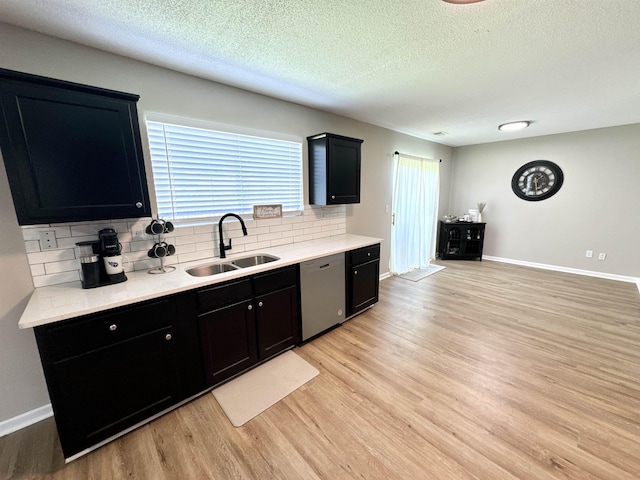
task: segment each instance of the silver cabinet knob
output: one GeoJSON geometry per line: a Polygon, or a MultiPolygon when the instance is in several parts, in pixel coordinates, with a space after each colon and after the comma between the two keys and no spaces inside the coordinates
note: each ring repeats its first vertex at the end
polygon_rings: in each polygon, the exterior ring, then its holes
{"type": "Polygon", "coordinates": [[[115,331],[118,328],[116,324],[112,324],[109,326],[109,330],[111,331],[115,331]]]}
{"type": "Polygon", "coordinates": [[[333,196],[330,198],[335,199],[335,195],[331,195],[333,196]]]}
{"type": "Polygon", "coordinates": [[[140,202],[138,202],[134,205],[138,208],[142,208],[143,204],[140,202]]]}
{"type": "Polygon", "coordinates": [[[165,339],[168,341],[172,339],[172,337],[171,333],[167,333],[165,336],[165,339]]]}
{"type": "Polygon", "coordinates": [[[263,302],[261,300],[258,304],[259,307],[262,307],[263,306],[263,302]]]}
{"type": "Polygon", "coordinates": [[[252,305],[248,305],[248,310],[252,310],[253,308],[253,306],[252,305]]]}
{"type": "Polygon", "coordinates": [[[370,258],[371,253],[369,252],[367,254],[370,258]]]}
{"type": "Polygon", "coordinates": [[[358,272],[356,269],[354,272],[354,275],[357,275],[358,273],[358,272]]]}

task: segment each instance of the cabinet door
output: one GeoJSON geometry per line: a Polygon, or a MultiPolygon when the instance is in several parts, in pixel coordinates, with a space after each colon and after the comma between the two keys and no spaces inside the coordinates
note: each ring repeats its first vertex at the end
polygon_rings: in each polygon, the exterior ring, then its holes
{"type": "Polygon", "coordinates": [[[177,372],[176,349],[171,326],[80,355],[54,362],[51,368],[52,380],[54,386],[53,405],[60,438],[64,454],[67,458],[171,406],[180,400],[180,384],[177,372]]]}
{"type": "Polygon", "coordinates": [[[467,228],[465,233],[463,254],[475,258],[482,256],[483,238],[483,231],[484,233],[483,225],[475,225],[467,228]]]}
{"type": "Polygon", "coordinates": [[[292,286],[269,294],[258,296],[255,301],[256,310],[258,348],[258,355],[261,360],[267,358],[295,345],[298,341],[299,333],[298,296],[297,286],[292,286]]]}
{"type": "Polygon", "coordinates": [[[202,349],[205,366],[205,374],[207,385],[212,386],[248,368],[257,362],[257,351],[254,307],[252,300],[246,300],[199,316],[202,349]]]}
{"type": "Polygon", "coordinates": [[[329,205],[355,203],[360,203],[361,148],[362,140],[328,133],[307,137],[308,144],[309,176],[309,203],[313,205],[329,205]]]}
{"type": "Polygon", "coordinates": [[[379,260],[349,267],[347,278],[347,316],[350,316],[374,304],[378,301],[379,284],[379,260]]]}
{"type": "Polygon", "coordinates": [[[327,204],[339,204],[360,203],[360,197],[361,143],[335,138],[329,138],[328,158],[329,170],[327,182],[328,193],[327,204]]]}
{"type": "Polygon", "coordinates": [[[462,228],[455,226],[447,226],[445,233],[445,254],[447,255],[458,256],[464,254],[463,243],[463,232],[462,228]]]}
{"type": "Polygon", "coordinates": [[[0,69],[0,142],[19,223],[23,225],[30,224],[141,217],[150,215],[150,206],[139,131],[136,106],[137,96],[8,71],[0,69]]]}

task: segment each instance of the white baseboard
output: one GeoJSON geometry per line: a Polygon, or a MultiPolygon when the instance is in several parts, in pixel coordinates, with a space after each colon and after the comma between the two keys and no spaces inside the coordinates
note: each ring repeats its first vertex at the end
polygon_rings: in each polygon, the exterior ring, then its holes
{"type": "Polygon", "coordinates": [[[52,407],[51,404],[47,404],[4,421],[0,422],[0,437],[4,436],[36,423],[53,415],[52,407]]]}
{"type": "Polygon", "coordinates": [[[482,259],[487,260],[524,266],[535,268],[550,270],[581,275],[626,282],[636,283],[640,293],[640,278],[600,272],[578,269],[547,264],[543,264],[518,260],[483,255],[482,259]]]}
{"type": "MultiPolygon", "coordinates": [[[[379,280],[383,280],[387,278],[391,277],[391,273],[388,271],[379,275],[379,280]]],[[[640,284],[639,287],[640,289],[640,284]]]]}

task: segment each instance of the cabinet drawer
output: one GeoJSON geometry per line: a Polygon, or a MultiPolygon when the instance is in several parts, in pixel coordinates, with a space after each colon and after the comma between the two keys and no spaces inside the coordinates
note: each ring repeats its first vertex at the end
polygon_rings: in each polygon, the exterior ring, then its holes
{"type": "Polygon", "coordinates": [[[256,296],[275,291],[291,286],[297,285],[298,281],[297,266],[293,266],[254,275],[254,287],[256,296]]]}
{"type": "Polygon", "coordinates": [[[118,310],[107,312],[44,327],[40,327],[46,336],[46,342],[53,362],[59,360],[77,355],[120,342],[127,339],[171,325],[175,314],[173,301],[168,299],[133,307],[126,307],[126,311],[118,310]]]}
{"type": "Polygon", "coordinates": [[[348,252],[348,263],[351,265],[355,265],[364,263],[373,260],[380,258],[380,244],[376,244],[371,246],[365,247],[348,252]]]}
{"type": "Polygon", "coordinates": [[[198,291],[197,295],[198,313],[205,313],[243,301],[251,299],[252,295],[251,283],[249,279],[244,279],[231,283],[227,283],[198,291]]]}

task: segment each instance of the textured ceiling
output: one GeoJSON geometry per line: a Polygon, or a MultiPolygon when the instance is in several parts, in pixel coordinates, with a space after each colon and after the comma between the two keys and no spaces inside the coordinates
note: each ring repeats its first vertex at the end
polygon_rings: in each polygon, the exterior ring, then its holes
{"type": "Polygon", "coordinates": [[[336,113],[448,145],[457,146],[634,123],[640,123],[640,0],[493,0],[467,5],[455,5],[436,0],[13,0],[0,0],[1,21],[202,77],[336,113]],[[508,133],[497,132],[497,124],[522,119],[534,121],[526,131],[508,133]],[[433,136],[434,132],[448,132],[443,136],[433,136]]]}

